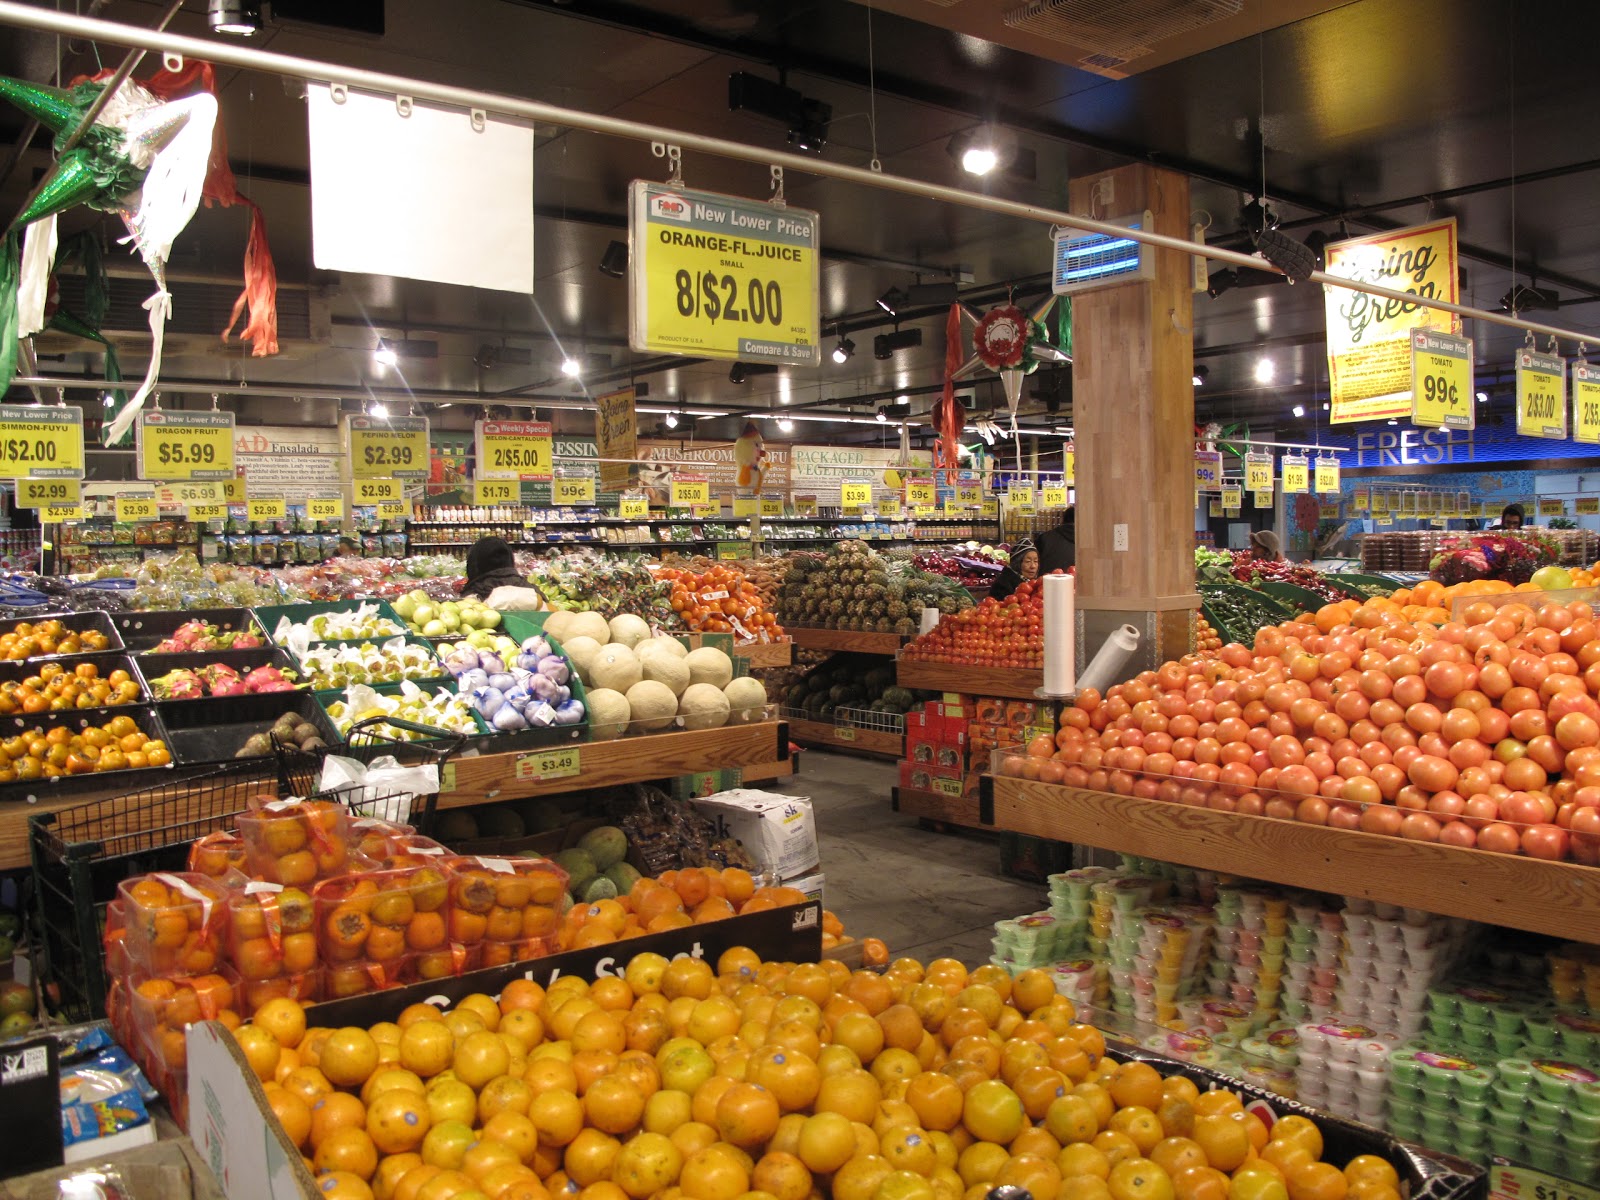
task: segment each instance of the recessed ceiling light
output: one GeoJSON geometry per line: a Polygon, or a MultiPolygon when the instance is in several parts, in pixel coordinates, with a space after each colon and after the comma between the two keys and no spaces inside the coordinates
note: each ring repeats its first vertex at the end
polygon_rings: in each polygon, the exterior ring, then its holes
{"type": "Polygon", "coordinates": [[[570,378],[578,378],[582,372],[582,364],[577,360],[566,356],[562,361],[560,369],[562,374],[570,378]]]}
{"type": "Polygon", "coordinates": [[[1262,357],[1256,364],[1254,370],[1254,380],[1261,385],[1268,385],[1273,382],[1275,375],[1275,367],[1273,362],[1270,358],[1262,357]]]}
{"type": "Polygon", "coordinates": [[[962,169],[971,174],[982,176],[992,172],[999,163],[999,156],[996,150],[986,145],[975,145],[969,147],[962,153],[962,169]]]}
{"type": "Polygon", "coordinates": [[[208,11],[208,23],[214,32],[248,37],[260,32],[262,27],[260,0],[209,0],[208,11]]]}
{"type": "Polygon", "coordinates": [[[679,419],[675,413],[668,413],[664,418],[664,423],[668,429],[676,428],[679,423],[679,419]]]}
{"type": "Polygon", "coordinates": [[[396,350],[384,339],[380,339],[373,353],[374,364],[381,367],[393,367],[397,365],[399,356],[396,350]]]}
{"type": "Polygon", "coordinates": [[[792,432],[795,423],[790,419],[785,417],[778,420],[778,428],[783,432],[787,433],[792,432]]]}

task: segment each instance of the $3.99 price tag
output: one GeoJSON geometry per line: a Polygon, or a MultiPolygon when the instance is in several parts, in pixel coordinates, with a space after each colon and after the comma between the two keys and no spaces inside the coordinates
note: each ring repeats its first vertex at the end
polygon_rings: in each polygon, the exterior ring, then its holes
{"type": "Polygon", "coordinates": [[[398,479],[390,478],[356,479],[353,484],[353,494],[355,503],[359,506],[398,501],[402,498],[402,485],[398,479]]]}
{"type": "Polygon", "coordinates": [[[342,520],[344,513],[344,506],[341,498],[309,498],[306,502],[306,515],[309,520],[324,521],[335,521],[342,520]]]}
{"type": "Polygon", "coordinates": [[[141,413],[137,420],[137,458],[140,478],[169,481],[228,478],[234,476],[234,418],[232,413],[150,411],[141,413]]]}
{"type": "Polygon", "coordinates": [[[493,479],[475,478],[473,486],[475,504],[479,506],[514,503],[520,498],[520,481],[516,479],[493,479]]]}
{"type": "Polygon", "coordinates": [[[558,506],[594,505],[595,501],[595,482],[593,478],[558,478],[554,480],[552,487],[554,503],[558,506]]]}
{"type": "Polygon", "coordinates": [[[522,781],[535,780],[546,780],[573,777],[581,774],[581,752],[577,746],[542,751],[521,756],[515,761],[515,778],[522,781]]]}
{"type": "Polygon", "coordinates": [[[872,486],[868,483],[845,483],[841,485],[841,505],[845,508],[864,507],[872,503],[872,486]]]}
{"type": "Polygon", "coordinates": [[[41,508],[51,505],[77,505],[81,503],[81,482],[76,479],[45,479],[19,478],[16,482],[16,503],[18,508],[41,508]]]}

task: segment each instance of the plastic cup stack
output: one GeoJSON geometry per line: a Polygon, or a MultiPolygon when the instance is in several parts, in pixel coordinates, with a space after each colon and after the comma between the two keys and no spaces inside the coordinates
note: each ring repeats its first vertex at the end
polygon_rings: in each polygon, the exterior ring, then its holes
{"type": "Polygon", "coordinates": [[[1197,991],[1202,965],[1208,954],[1212,924],[1208,909],[1189,906],[1151,906],[1128,912],[1120,910],[1114,919],[1110,950],[1111,999],[1114,1011],[1133,1013],[1138,1020],[1163,1025],[1172,1025],[1179,1019],[1178,1001],[1197,991]]]}
{"type": "Polygon", "coordinates": [[[1429,1003],[1428,990],[1447,975],[1466,947],[1476,926],[1470,922],[1350,897],[1342,914],[1344,928],[1342,968],[1334,975],[1314,970],[1308,994],[1309,1012],[1313,1021],[1332,1011],[1348,1019],[1398,1031],[1406,1038],[1415,1037],[1423,1026],[1429,1003]]]}
{"type": "Polygon", "coordinates": [[[1288,1021],[1296,1022],[1331,1015],[1325,992],[1337,977],[1343,942],[1344,919],[1336,907],[1320,896],[1297,895],[1290,898],[1285,967],[1281,1005],[1282,1014],[1288,1021]],[[1312,1009],[1313,1001],[1321,1006],[1315,1013],[1312,1009]]]}
{"type": "Polygon", "coordinates": [[[1251,1017],[1248,1035],[1273,1023],[1278,1015],[1289,942],[1290,900],[1278,893],[1227,886],[1217,888],[1215,956],[1209,966],[1209,988],[1213,995],[1248,1009],[1251,1017]]]}
{"type": "Polygon", "coordinates": [[[1397,1033],[1346,1020],[1308,1021],[1298,1026],[1299,1042],[1295,1084],[1301,1102],[1326,1109],[1336,1115],[1381,1127],[1384,1123],[1388,1098],[1389,1056],[1402,1040],[1397,1033]]]}
{"type": "Polygon", "coordinates": [[[995,923],[991,962],[1015,974],[1028,969],[1049,967],[1070,952],[1069,943],[1073,940],[1063,924],[1047,910],[995,923]]]}
{"type": "Polygon", "coordinates": [[[1552,1000],[1561,1008],[1578,1009],[1600,1014],[1600,947],[1576,943],[1569,943],[1557,947],[1547,955],[1549,984],[1552,1000]]]}
{"type": "Polygon", "coordinates": [[[1048,876],[1050,905],[1049,912],[1064,928],[1067,942],[1062,951],[1063,955],[1079,953],[1088,947],[1092,896],[1091,888],[1096,883],[1117,877],[1117,872],[1105,867],[1087,867],[1048,876]]]}

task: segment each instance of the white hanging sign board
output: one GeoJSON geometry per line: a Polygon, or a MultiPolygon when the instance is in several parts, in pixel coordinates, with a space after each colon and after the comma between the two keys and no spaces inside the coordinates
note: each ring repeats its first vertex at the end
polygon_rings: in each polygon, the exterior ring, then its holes
{"type": "Polygon", "coordinates": [[[362,92],[336,84],[310,83],[307,90],[311,178],[313,259],[318,269],[396,276],[532,295],[534,288],[533,176],[534,130],[529,121],[399,97],[362,92]]]}

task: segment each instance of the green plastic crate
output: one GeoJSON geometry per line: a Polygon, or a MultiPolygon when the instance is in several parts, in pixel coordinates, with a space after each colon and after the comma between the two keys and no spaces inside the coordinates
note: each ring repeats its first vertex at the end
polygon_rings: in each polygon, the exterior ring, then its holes
{"type": "MultiPolygon", "coordinates": [[[[312,693],[332,729],[337,731],[337,725],[328,707],[334,702],[344,700],[346,694],[341,690],[329,690],[312,693]]],[[[469,712],[477,729],[476,733],[463,736],[486,738],[494,735],[494,731],[469,707],[469,712]]],[[[398,695],[402,687],[401,683],[370,685],[378,695],[398,695]]],[[[431,695],[440,690],[453,690],[448,680],[438,686],[427,686],[418,680],[418,686],[431,695]]],[[[416,739],[412,744],[428,745],[447,740],[443,738],[429,739],[416,739]]],[[[346,742],[346,735],[340,734],[341,745],[346,742]]]]}
{"type": "MultiPolygon", "coordinates": [[[[273,638],[277,624],[285,616],[294,624],[303,624],[315,615],[332,612],[354,612],[363,606],[376,606],[378,614],[392,621],[397,627],[397,633],[373,636],[390,637],[409,632],[406,622],[386,601],[360,600],[312,602],[286,605],[261,606],[252,610],[264,629],[269,640],[273,638]]],[[[312,639],[316,641],[366,641],[371,637],[348,639],[312,639]]]]}

